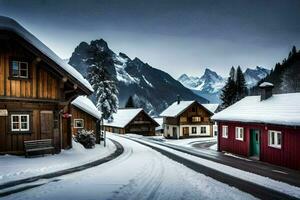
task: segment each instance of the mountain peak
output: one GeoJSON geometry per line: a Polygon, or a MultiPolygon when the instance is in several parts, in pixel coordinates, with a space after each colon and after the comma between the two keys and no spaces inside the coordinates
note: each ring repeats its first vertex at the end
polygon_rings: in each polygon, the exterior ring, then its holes
{"type": "Polygon", "coordinates": [[[110,50],[107,43],[104,39],[100,38],[102,39],[99,39],[91,41],[91,46],[95,46],[96,47],[102,51],[106,51],[110,50]]]}

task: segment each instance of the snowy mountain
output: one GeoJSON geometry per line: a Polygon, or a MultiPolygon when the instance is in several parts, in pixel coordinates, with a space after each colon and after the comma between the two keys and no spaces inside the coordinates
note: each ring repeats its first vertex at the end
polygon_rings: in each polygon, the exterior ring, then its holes
{"type": "Polygon", "coordinates": [[[259,81],[267,76],[270,72],[270,70],[269,70],[258,66],[254,69],[247,68],[245,72],[244,71],[244,75],[248,88],[255,86],[259,81]]]}
{"type": "MultiPolygon", "coordinates": [[[[217,103],[220,101],[219,97],[221,89],[223,88],[226,82],[227,78],[224,78],[219,75],[215,72],[207,68],[206,67],[204,74],[200,77],[189,76],[185,74],[181,75],[178,79],[178,81],[182,83],[183,85],[191,90],[196,94],[201,96],[207,99],[211,102],[213,103],[217,103]]],[[[244,73],[245,78],[248,88],[252,87],[259,81],[270,73],[270,70],[260,67],[258,67],[258,66],[254,69],[247,68],[245,72],[244,73]]]]}
{"type": "Polygon", "coordinates": [[[152,67],[138,58],[131,59],[126,54],[122,53],[117,54],[112,51],[104,40],[100,39],[101,40],[94,40],[89,44],[85,42],[80,43],[75,49],[70,59],[69,64],[73,66],[86,77],[88,64],[85,62],[91,57],[89,49],[90,49],[90,44],[96,44],[106,56],[103,58],[107,64],[107,69],[111,74],[117,83],[119,93],[118,98],[119,96],[120,107],[123,107],[130,96],[133,96],[133,99],[136,106],[143,108],[152,115],[157,115],[177,99],[177,95],[179,94],[183,100],[197,100],[200,102],[207,102],[207,99],[200,97],[185,87],[178,81],[174,79],[167,73],[152,67]]]}

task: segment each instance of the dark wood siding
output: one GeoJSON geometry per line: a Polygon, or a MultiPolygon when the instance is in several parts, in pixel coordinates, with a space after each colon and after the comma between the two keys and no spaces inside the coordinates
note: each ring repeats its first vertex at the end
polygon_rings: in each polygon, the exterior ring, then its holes
{"type": "MultiPolygon", "coordinates": [[[[1,153],[10,153],[19,154],[23,153],[23,142],[27,140],[49,139],[53,139],[53,115],[45,115],[44,113],[46,109],[48,113],[49,112],[53,112],[57,106],[48,104],[29,104],[8,102],[4,103],[0,102],[0,109],[4,108],[8,110],[9,115],[5,117],[0,117],[0,141],[1,145],[0,150],[1,153]],[[11,113],[15,114],[20,113],[20,114],[25,113],[30,113],[30,131],[25,133],[18,132],[11,132],[10,115],[11,113]],[[44,120],[47,120],[47,126],[42,128],[41,123],[45,123],[44,120]]],[[[58,141],[54,141],[57,147],[59,145],[58,141]]]]}
{"type": "Polygon", "coordinates": [[[45,70],[51,68],[45,63],[41,62],[37,62],[35,56],[29,53],[21,46],[11,41],[11,48],[4,48],[0,50],[0,96],[11,97],[24,98],[55,99],[59,99],[59,89],[58,87],[59,83],[59,79],[50,73],[45,70]],[[20,78],[13,78],[10,73],[11,63],[15,59],[20,61],[24,60],[28,62],[29,70],[29,77],[24,79],[20,78]]]}
{"type": "Polygon", "coordinates": [[[219,141],[218,145],[218,149],[221,151],[233,152],[232,153],[245,156],[249,156],[250,152],[250,130],[255,129],[260,131],[260,160],[262,161],[295,169],[300,169],[300,144],[299,146],[300,138],[300,127],[294,127],[274,125],[268,125],[251,123],[227,122],[218,122],[218,128],[219,132],[218,137],[219,141]],[[268,145],[268,131],[270,130],[281,131],[282,135],[282,142],[281,149],[273,148],[268,145]],[[244,127],[244,141],[239,141],[235,139],[235,127],[244,127]],[[222,125],[228,126],[228,138],[222,138],[222,125]]]}
{"type": "Polygon", "coordinates": [[[74,128],[74,119],[83,119],[84,121],[84,129],[87,130],[93,130],[95,134],[96,132],[96,127],[97,119],[89,114],[81,110],[74,106],[71,106],[72,122],[72,134],[75,135],[76,135],[79,129],[78,128],[74,128]]]}

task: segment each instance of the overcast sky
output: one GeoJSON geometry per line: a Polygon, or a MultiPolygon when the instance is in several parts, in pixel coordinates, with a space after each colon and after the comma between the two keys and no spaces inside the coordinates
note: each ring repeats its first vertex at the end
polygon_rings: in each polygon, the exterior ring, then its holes
{"type": "Polygon", "coordinates": [[[137,0],[78,1],[38,0],[34,1],[0,0],[0,14],[14,18],[28,29],[62,58],[69,58],[77,45],[82,41],[88,41],[101,38],[107,41],[110,48],[117,53],[122,51],[132,58],[137,57],[153,66],[169,73],[175,78],[184,73],[199,77],[207,66],[222,75],[227,75],[230,67],[240,65],[244,70],[248,67],[253,68],[258,65],[270,68],[277,62],[285,58],[293,45],[300,47],[300,1],[273,0],[265,1],[222,0],[216,1],[184,0],[180,1],[170,0],[149,1],[137,0]]]}

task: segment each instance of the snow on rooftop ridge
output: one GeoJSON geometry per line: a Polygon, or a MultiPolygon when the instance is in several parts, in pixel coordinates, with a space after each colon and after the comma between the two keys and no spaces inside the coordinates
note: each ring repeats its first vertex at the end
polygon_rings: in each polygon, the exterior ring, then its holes
{"type": "Polygon", "coordinates": [[[273,87],[274,85],[272,83],[268,82],[264,82],[260,84],[259,87],[273,87]]]}
{"type": "Polygon", "coordinates": [[[34,46],[38,49],[44,54],[52,60],[72,76],[80,82],[87,88],[92,92],[94,92],[93,88],[87,80],[74,68],[68,64],[57,55],[43,43],[31,33],[22,26],[16,21],[13,19],[8,17],[0,16],[0,29],[11,31],[15,32],[16,33],[32,45],[34,46]]]}
{"type": "Polygon", "coordinates": [[[264,123],[275,124],[279,125],[300,126],[300,93],[288,93],[286,94],[278,94],[274,95],[267,99],[263,101],[260,100],[260,96],[250,96],[246,97],[229,107],[220,112],[215,114],[212,118],[214,120],[234,121],[243,122],[264,123]]]}
{"type": "Polygon", "coordinates": [[[135,117],[144,109],[141,108],[122,108],[117,111],[117,113],[113,114],[113,119],[114,120],[110,121],[105,120],[104,123],[105,126],[109,126],[123,128],[135,117]]]}
{"type": "Polygon", "coordinates": [[[176,101],[160,114],[160,116],[165,117],[175,117],[182,112],[188,107],[195,102],[196,102],[195,100],[193,101],[180,101],[179,105],[177,101],[176,101]]]}
{"type": "Polygon", "coordinates": [[[220,104],[200,104],[203,106],[212,113],[215,113],[219,105],[220,104]]]}
{"type": "Polygon", "coordinates": [[[99,111],[91,100],[85,96],[78,96],[75,100],[70,103],[83,111],[100,120],[102,115],[103,114],[99,111]]]}

